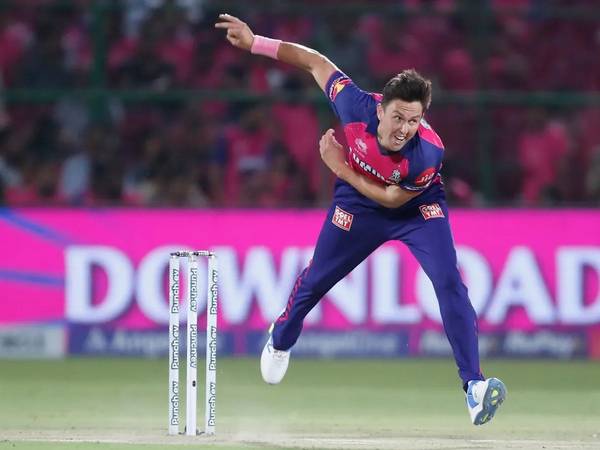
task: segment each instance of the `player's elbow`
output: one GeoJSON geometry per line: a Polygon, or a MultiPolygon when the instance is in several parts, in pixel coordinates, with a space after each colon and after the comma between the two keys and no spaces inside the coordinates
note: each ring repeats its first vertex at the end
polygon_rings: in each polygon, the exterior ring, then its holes
{"type": "Polygon", "coordinates": [[[387,186],[385,198],[383,203],[382,201],[383,206],[390,208],[396,208],[400,207],[406,203],[415,196],[418,194],[409,193],[405,191],[401,188],[397,186],[387,186]]]}
{"type": "Polygon", "coordinates": [[[310,64],[310,71],[313,76],[321,88],[324,89],[327,81],[331,75],[336,69],[336,66],[325,56],[317,52],[312,56],[310,64]]]}
{"type": "Polygon", "coordinates": [[[313,72],[321,67],[327,59],[326,57],[317,51],[312,49],[310,49],[308,60],[307,60],[310,71],[313,72]]]}
{"type": "Polygon", "coordinates": [[[403,199],[393,199],[391,200],[387,200],[383,202],[383,206],[387,208],[392,208],[390,209],[398,208],[403,205],[407,201],[403,199]]]}
{"type": "Polygon", "coordinates": [[[397,208],[401,206],[405,201],[399,197],[387,195],[378,201],[383,206],[387,208],[397,208]]]}

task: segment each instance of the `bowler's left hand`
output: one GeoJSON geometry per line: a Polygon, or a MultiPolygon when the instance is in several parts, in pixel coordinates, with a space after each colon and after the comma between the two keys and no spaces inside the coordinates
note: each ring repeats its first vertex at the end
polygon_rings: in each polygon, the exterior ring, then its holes
{"type": "Polygon", "coordinates": [[[341,144],[335,139],[334,130],[329,128],[321,138],[319,144],[320,155],[322,159],[327,166],[335,175],[339,177],[341,172],[347,167],[346,158],[346,153],[341,144]]]}

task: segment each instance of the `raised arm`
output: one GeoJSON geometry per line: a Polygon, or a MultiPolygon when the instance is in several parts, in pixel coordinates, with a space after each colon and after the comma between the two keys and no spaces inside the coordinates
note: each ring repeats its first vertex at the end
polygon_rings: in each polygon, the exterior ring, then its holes
{"type": "Polygon", "coordinates": [[[319,143],[321,157],[330,170],[338,177],[350,184],[363,195],[385,207],[390,208],[396,208],[401,206],[419,194],[419,192],[410,192],[405,190],[398,186],[392,185],[385,186],[362,175],[354,171],[346,162],[344,149],[337,141],[334,136],[334,131],[330,128],[322,137],[319,143]]]}
{"type": "Polygon", "coordinates": [[[338,68],[327,58],[315,50],[309,48],[299,44],[272,39],[254,34],[248,25],[236,17],[226,14],[219,14],[219,21],[215,24],[215,28],[221,28],[227,31],[226,38],[234,46],[253,53],[268,56],[299,68],[311,73],[320,88],[324,91],[327,82],[330,77],[338,68]]]}

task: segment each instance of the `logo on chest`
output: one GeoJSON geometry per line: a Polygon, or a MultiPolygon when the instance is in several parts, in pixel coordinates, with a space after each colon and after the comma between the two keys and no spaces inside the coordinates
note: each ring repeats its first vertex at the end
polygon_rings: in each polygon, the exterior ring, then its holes
{"type": "Polygon", "coordinates": [[[345,211],[336,205],[336,207],[332,219],[332,223],[345,231],[349,231],[351,227],[353,220],[353,215],[345,211]]]}
{"type": "Polygon", "coordinates": [[[389,179],[392,183],[397,184],[400,182],[401,178],[401,174],[399,170],[398,169],[394,169],[389,179]]]}
{"type": "Polygon", "coordinates": [[[437,218],[443,218],[445,217],[442,209],[438,203],[434,203],[427,205],[421,205],[419,208],[425,220],[437,218]]]}
{"type": "Polygon", "coordinates": [[[403,158],[398,167],[392,171],[391,175],[387,179],[388,182],[394,184],[398,184],[408,175],[409,167],[409,162],[407,158],[403,158]]]}
{"type": "Polygon", "coordinates": [[[356,138],[355,141],[356,150],[360,152],[361,153],[366,154],[367,152],[368,147],[366,143],[360,138],[356,138]]]}

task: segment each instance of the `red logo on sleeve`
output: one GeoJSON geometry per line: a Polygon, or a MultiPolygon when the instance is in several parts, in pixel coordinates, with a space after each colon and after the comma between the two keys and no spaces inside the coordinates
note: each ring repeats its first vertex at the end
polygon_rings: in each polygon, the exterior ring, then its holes
{"type": "Polygon", "coordinates": [[[425,220],[436,218],[441,218],[445,217],[443,211],[438,203],[434,203],[429,205],[421,205],[419,208],[425,220]]]}
{"type": "Polygon", "coordinates": [[[334,101],[336,97],[344,88],[347,85],[351,82],[351,80],[344,76],[340,77],[334,81],[331,85],[329,93],[329,98],[333,101],[334,101]]]}
{"type": "Polygon", "coordinates": [[[332,219],[332,223],[338,227],[346,231],[350,230],[353,220],[353,215],[345,211],[336,205],[335,211],[332,219]]]}
{"type": "Polygon", "coordinates": [[[434,177],[436,172],[436,168],[428,168],[419,175],[415,180],[414,184],[419,187],[427,185],[434,177]]]}

